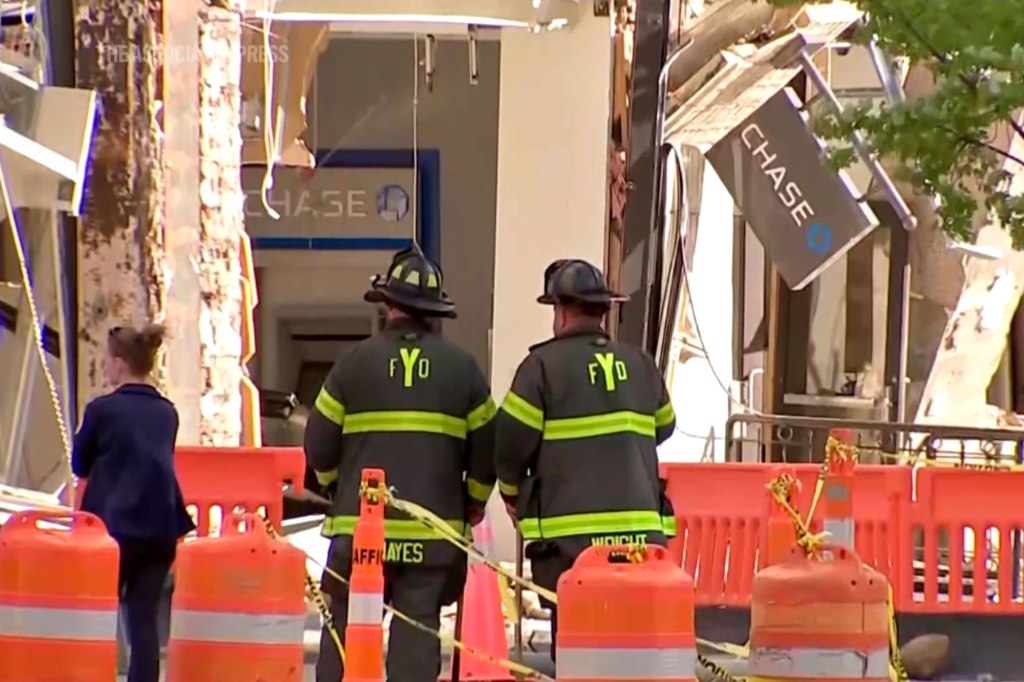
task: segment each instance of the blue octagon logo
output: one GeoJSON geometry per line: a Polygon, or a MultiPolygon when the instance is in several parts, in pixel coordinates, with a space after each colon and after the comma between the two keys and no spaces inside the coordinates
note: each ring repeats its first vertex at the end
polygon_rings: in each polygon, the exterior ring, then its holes
{"type": "Polygon", "coordinates": [[[833,236],[830,228],[826,225],[818,223],[813,223],[808,229],[806,236],[807,247],[811,252],[822,255],[829,253],[832,247],[833,236]]]}
{"type": "Polygon", "coordinates": [[[381,188],[376,197],[376,206],[378,215],[384,220],[390,222],[398,222],[405,218],[409,212],[410,202],[407,192],[400,186],[396,184],[390,184],[381,188]]]}

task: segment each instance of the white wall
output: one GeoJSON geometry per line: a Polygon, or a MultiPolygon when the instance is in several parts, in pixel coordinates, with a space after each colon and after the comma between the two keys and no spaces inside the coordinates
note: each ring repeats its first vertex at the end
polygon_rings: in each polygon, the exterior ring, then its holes
{"type": "Polygon", "coordinates": [[[733,328],[732,314],[733,290],[732,258],[733,250],[733,199],[710,164],[705,164],[703,192],[692,271],[689,275],[692,314],[700,328],[708,358],[694,357],[676,366],[670,390],[677,419],[677,431],[658,451],[663,462],[694,462],[700,459],[709,431],[713,428],[715,433],[714,450],[715,461],[724,461],[724,445],[725,425],[730,413],[730,401],[726,389],[731,389],[733,328]]]}
{"type": "MultiPolygon", "coordinates": [[[[606,246],[607,176],[611,80],[611,19],[593,17],[589,3],[581,3],[581,21],[570,30],[536,34],[509,32],[502,36],[498,169],[497,230],[495,247],[492,382],[495,397],[501,401],[530,345],[551,337],[551,310],[536,303],[547,264],[560,257],[578,257],[602,265],[606,246]]],[[[509,562],[514,556],[514,532],[496,495],[491,509],[498,558],[509,562]]]]}
{"type": "MultiPolygon", "coordinates": [[[[458,305],[459,319],[444,323],[445,335],[472,351],[486,373],[489,362],[487,337],[491,319],[494,240],[500,46],[495,42],[478,42],[479,84],[469,83],[469,55],[466,41],[440,40],[437,44],[434,90],[428,93],[420,68],[418,148],[439,150],[441,171],[441,258],[447,292],[458,305]]],[[[311,95],[309,147],[324,149],[411,149],[413,145],[413,44],[411,39],[334,38],[321,58],[311,95]]],[[[421,39],[419,54],[423,60],[423,44],[421,39]]]]}

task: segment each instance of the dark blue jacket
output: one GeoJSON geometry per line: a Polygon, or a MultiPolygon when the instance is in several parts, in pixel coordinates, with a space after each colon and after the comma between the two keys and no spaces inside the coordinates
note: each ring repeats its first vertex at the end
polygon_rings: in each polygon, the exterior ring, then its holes
{"type": "Polygon", "coordinates": [[[175,406],[150,385],[128,384],[87,404],[80,428],[74,439],[72,466],[75,476],[89,479],[81,510],[95,514],[103,520],[112,536],[119,540],[152,540],[180,538],[195,528],[186,509],[174,469],[174,450],[179,421],[175,406]]]}

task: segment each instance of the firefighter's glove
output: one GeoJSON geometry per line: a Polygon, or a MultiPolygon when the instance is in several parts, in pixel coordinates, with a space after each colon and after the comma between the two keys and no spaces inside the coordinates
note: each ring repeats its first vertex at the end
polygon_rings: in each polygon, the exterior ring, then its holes
{"type": "Polygon", "coordinates": [[[486,507],[483,505],[474,503],[469,505],[467,509],[467,520],[471,527],[474,527],[478,525],[484,520],[486,507]]]}

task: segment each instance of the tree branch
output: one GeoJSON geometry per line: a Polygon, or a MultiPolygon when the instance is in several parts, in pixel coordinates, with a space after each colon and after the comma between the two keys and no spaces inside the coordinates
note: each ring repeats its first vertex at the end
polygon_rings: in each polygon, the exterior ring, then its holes
{"type": "MultiPolygon", "coordinates": [[[[944,64],[949,64],[950,60],[948,55],[937,50],[913,25],[903,12],[896,8],[888,8],[892,14],[902,22],[910,34],[939,61],[944,64]]],[[[977,81],[970,78],[965,74],[958,72],[956,76],[971,90],[977,94],[978,85],[977,81]]],[[[1011,115],[1009,119],[1010,127],[1024,140],[1024,127],[1011,115]]],[[[994,149],[994,150],[1021,164],[1020,160],[1001,151],[994,149]]]]}

